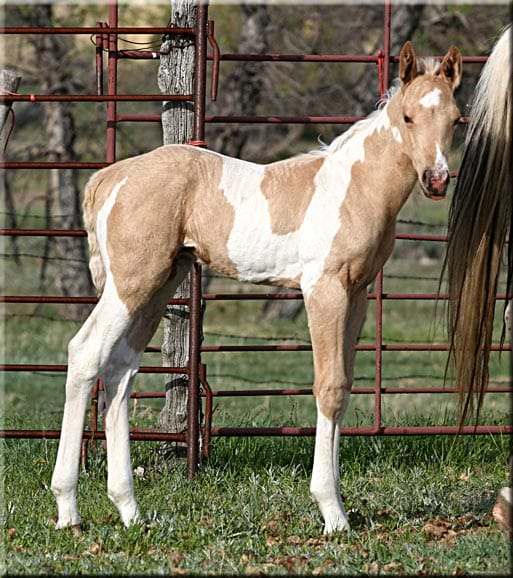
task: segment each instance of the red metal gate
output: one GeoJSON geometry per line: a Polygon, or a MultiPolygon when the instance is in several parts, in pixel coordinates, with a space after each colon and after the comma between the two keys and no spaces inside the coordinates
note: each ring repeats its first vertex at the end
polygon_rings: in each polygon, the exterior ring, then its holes
{"type": "MultiPolygon", "coordinates": [[[[390,51],[391,2],[384,2],[383,47],[374,55],[350,55],[222,54],[215,40],[213,22],[207,22],[207,5],[199,5],[197,26],[192,29],[119,27],[118,22],[118,8],[116,3],[109,4],[109,21],[93,27],[40,29],[20,28],[5,28],[4,35],[25,34],[60,34],[91,35],[95,37],[97,93],[89,95],[62,95],[12,94],[2,96],[7,101],[51,101],[106,102],[106,159],[98,162],[2,162],[1,167],[9,170],[66,168],[97,169],[116,161],[116,133],[119,122],[160,122],[160,115],[140,114],[117,114],[116,102],[131,102],[185,100],[194,102],[194,141],[203,142],[205,138],[205,123],[235,122],[246,123],[318,123],[348,124],[360,119],[354,116],[260,117],[246,116],[209,116],[205,114],[205,106],[207,61],[211,61],[212,93],[217,91],[217,76],[220,61],[254,60],[274,62],[359,62],[375,65],[380,93],[384,94],[389,84],[390,64],[398,60],[390,51]],[[185,96],[117,94],[118,78],[117,64],[120,59],[158,59],[158,53],[142,50],[119,50],[118,35],[143,33],[175,34],[189,34],[195,37],[197,58],[196,69],[196,84],[194,94],[185,96]],[[105,51],[107,55],[105,70],[104,55],[105,51]],[[206,49],[209,42],[211,53],[206,49]]],[[[187,431],[182,434],[167,434],[156,430],[131,431],[131,439],[186,441],[188,450],[188,475],[193,475],[198,460],[199,438],[203,436],[203,454],[208,455],[211,436],[291,436],[314,435],[314,427],[216,427],[212,422],[213,399],[230,396],[288,396],[311,394],[311,388],[231,390],[213,390],[208,383],[206,366],[201,363],[201,353],[237,351],[291,351],[310,350],[310,345],[201,345],[201,300],[214,301],[225,299],[297,299],[302,297],[288,293],[222,294],[201,294],[201,270],[197,265],[192,272],[192,291],[189,299],[170,301],[189,305],[191,318],[190,357],[187,367],[141,367],[142,373],[186,373],[189,378],[189,410],[187,431]],[[203,401],[204,424],[199,423],[199,407],[203,401]]],[[[453,393],[454,389],[441,387],[384,387],[382,377],[383,353],[389,351],[447,351],[447,344],[385,344],[383,337],[383,303],[387,300],[437,300],[437,293],[386,293],[383,287],[383,271],[368,298],[376,302],[376,332],[374,344],[358,345],[359,350],[373,351],[375,356],[375,379],[373,388],[354,388],[353,393],[372,395],[374,399],[374,424],[369,427],[347,427],[342,430],[344,435],[372,435],[455,434],[458,426],[388,426],[383,423],[381,410],[383,395],[392,394],[453,393]]],[[[1,300],[5,303],[94,303],[96,299],[80,297],[4,295],[1,300]]],[[[78,230],[27,229],[2,229],[2,236],[83,236],[86,232],[78,230]]],[[[99,424],[97,407],[101,380],[93,390],[91,410],[91,421],[83,439],[103,439],[104,433],[99,424]]],[[[1,367],[4,372],[66,371],[66,365],[6,363],[1,367]]],[[[12,430],[0,430],[0,438],[59,438],[60,430],[12,430]]],[[[512,433],[512,426],[481,425],[463,428],[463,433],[512,433]]],[[[445,236],[424,234],[398,234],[397,239],[444,242],[445,236]]],[[[164,391],[133,393],[132,398],[165,398],[164,391]]],[[[508,386],[489,386],[489,392],[508,394],[513,390],[508,386]]],[[[466,56],[464,62],[482,63],[486,58],[466,56]]]]}

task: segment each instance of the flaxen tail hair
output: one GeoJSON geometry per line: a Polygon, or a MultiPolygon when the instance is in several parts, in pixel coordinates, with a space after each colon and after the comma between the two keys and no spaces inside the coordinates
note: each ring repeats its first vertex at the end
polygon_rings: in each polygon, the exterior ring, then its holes
{"type": "MultiPolygon", "coordinates": [[[[453,370],[459,395],[461,422],[472,415],[477,425],[489,376],[489,361],[492,338],[495,304],[502,256],[508,231],[513,226],[512,191],[512,134],[511,91],[512,79],[511,28],[507,28],[495,46],[482,72],[476,89],[467,130],[463,158],[450,210],[448,227],[449,239],[442,273],[447,272],[448,294],[447,317],[450,349],[446,374],[453,370]]],[[[508,253],[508,276],[507,287],[511,287],[513,268],[513,250],[510,242],[508,253]]]]}

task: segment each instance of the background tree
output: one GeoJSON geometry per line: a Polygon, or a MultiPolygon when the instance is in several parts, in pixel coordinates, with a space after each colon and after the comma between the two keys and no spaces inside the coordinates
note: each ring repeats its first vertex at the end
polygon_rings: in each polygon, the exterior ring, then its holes
{"type": "MultiPolygon", "coordinates": [[[[68,36],[44,34],[31,36],[30,40],[34,62],[40,81],[40,93],[45,94],[71,94],[76,92],[77,86],[74,81],[75,64],[72,59],[72,41],[68,36]]],[[[95,293],[87,265],[86,240],[82,237],[47,237],[44,254],[48,255],[51,249],[55,250],[58,286],[64,296],[87,296],[95,293]]],[[[83,228],[80,194],[76,169],[52,169],[49,176],[46,193],[47,226],[59,229],[78,229],[83,228]]],[[[78,160],[75,153],[75,122],[70,103],[62,102],[44,102],[39,105],[44,134],[44,150],[38,151],[44,155],[45,160],[65,162],[78,160]]],[[[24,25],[48,28],[54,26],[53,5],[49,4],[33,5],[31,10],[18,10],[17,17],[24,25]]],[[[87,305],[73,304],[65,306],[71,317],[82,320],[86,317],[91,307],[87,305]]],[[[47,259],[42,259],[41,280],[44,288],[47,259]]]]}

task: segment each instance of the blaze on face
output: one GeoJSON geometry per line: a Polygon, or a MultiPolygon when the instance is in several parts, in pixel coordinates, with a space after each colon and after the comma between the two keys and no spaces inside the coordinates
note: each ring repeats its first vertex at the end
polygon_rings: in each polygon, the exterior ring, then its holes
{"type": "Polygon", "coordinates": [[[400,77],[403,83],[402,118],[401,133],[408,148],[424,194],[429,198],[439,200],[445,197],[449,180],[449,170],[446,155],[450,148],[457,123],[460,117],[460,112],[456,104],[453,94],[461,80],[461,55],[456,47],[451,47],[436,72],[425,74],[417,70],[417,62],[411,43],[407,42],[403,47],[400,58],[400,77]]]}

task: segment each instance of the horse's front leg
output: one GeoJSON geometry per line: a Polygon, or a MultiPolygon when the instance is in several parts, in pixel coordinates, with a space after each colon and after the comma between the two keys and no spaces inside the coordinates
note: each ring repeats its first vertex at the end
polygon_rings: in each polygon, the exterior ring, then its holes
{"type": "Polygon", "coordinates": [[[319,506],[325,522],[325,533],[348,528],[348,519],[340,495],[339,450],[340,427],[343,416],[348,405],[353,379],[355,346],[364,316],[367,296],[365,288],[350,296],[337,277],[327,279],[321,279],[305,300],[312,342],[314,361],[314,392],[317,404],[317,422],[313,469],[310,489],[312,496],[319,506]]]}

